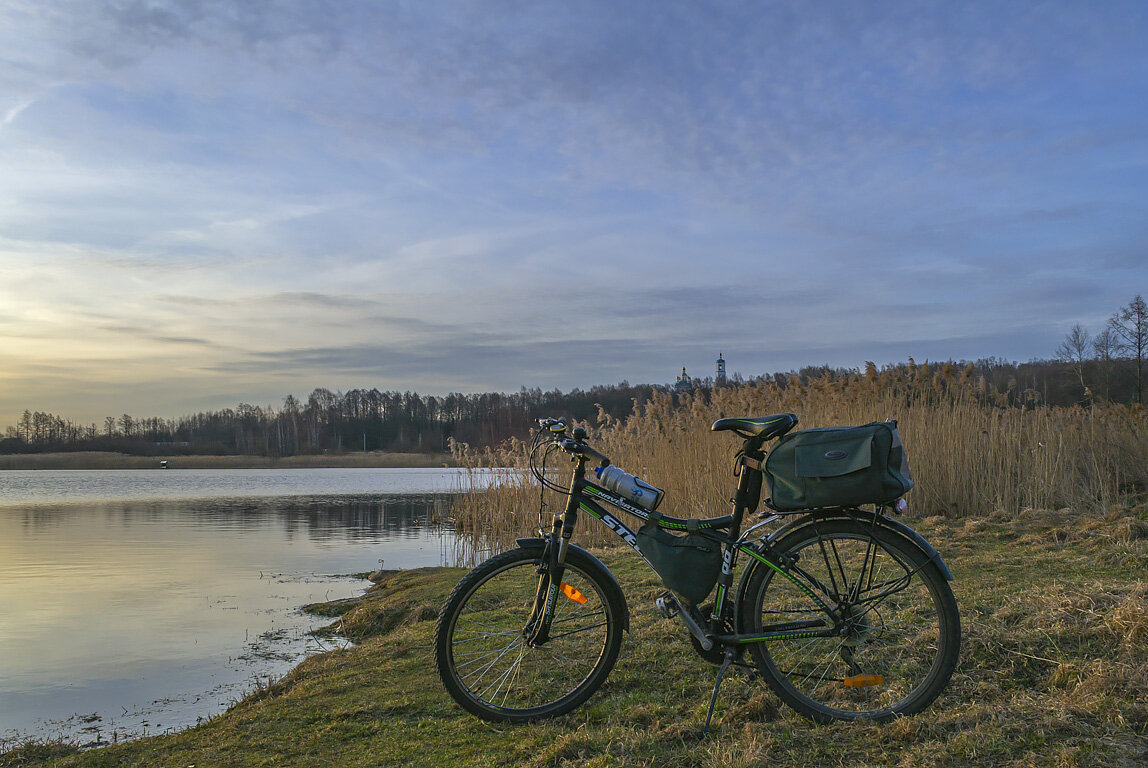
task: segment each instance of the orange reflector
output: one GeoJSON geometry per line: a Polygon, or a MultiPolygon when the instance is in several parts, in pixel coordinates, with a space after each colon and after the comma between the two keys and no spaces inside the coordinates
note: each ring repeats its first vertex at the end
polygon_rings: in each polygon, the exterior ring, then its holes
{"type": "Polygon", "coordinates": [[[560,586],[562,593],[572,600],[580,604],[586,604],[588,600],[581,592],[567,583],[563,582],[560,586]]]}
{"type": "Polygon", "coordinates": [[[882,684],[885,680],[881,675],[859,674],[844,679],[843,684],[847,687],[857,688],[864,687],[868,687],[882,684]]]}

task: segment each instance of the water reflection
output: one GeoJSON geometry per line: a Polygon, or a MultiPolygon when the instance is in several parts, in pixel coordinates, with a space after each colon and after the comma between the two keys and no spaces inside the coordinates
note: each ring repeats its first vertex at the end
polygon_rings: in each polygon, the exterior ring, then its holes
{"type": "Polygon", "coordinates": [[[379,494],[446,493],[457,491],[465,480],[474,481],[474,473],[456,469],[407,469],[363,468],[359,469],[262,469],[216,470],[64,470],[0,471],[0,507],[12,504],[23,506],[38,504],[118,502],[128,500],[235,498],[370,496],[379,494]]]}
{"type": "Polygon", "coordinates": [[[7,510],[8,514],[17,516],[26,535],[40,534],[63,525],[89,525],[102,529],[112,524],[126,531],[159,523],[185,528],[202,528],[238,532],[263,530],[268,526],[282,526],[288,536],[304,534],[315,541],[378,541],[395,537],[418,537],[428,530],[438,531],[448,519],[451,496],[446,494],[412,494],[395,496],[349,497],[227,498],[184,501],[166,499],[75,504],[45,504],[7,510]]]}
{"type": "Polygon", "coordinates": [[[366,582],[338,574],[366,573],[379,567],[404,568],[443,564],[452,558],[455,545],[447,523],[451,496],[409,493],[396,496],[368,495],[133,500],[0,506],[0,602],[5,614],[0,626],[0,737],[21,734],[87,739],[95,732],[122,737],[185,727],[221,711],[259,680],[282,675],[306,655],[322,649],[308,631],[328,622],[299,614],[301,605],[360,594],[366,582]]]}

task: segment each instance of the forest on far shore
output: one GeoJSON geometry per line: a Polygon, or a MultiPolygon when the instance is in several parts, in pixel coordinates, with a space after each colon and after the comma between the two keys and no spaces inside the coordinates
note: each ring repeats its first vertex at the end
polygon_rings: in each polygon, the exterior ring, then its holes
{"type": "MultiPolygon", "coordinates": [[[[440,396],[357,388],[342,393],[317,388],[304,401],[288,394],[280,407],[245,404],[173,419],[107,416],[103,424],[79,424],[49,413],[25,411],[18,423],[7,428],[0,442],[0,454],[84,451],[112,451],[136,455],[238,455],[283,456],[363,451],[440,452],[449,450],[452,439],[476,447],[494,446],[512,437],[525,438],[538,416],[560,415],[593,423],[601,413],[620,420],[651,399],[655,392],[678,394],[673,386],[623,383],[569,391],[523,388],[516,393],[451,394],[440,396]]],[[[1003,408],[1087,405],[1096,402],[1138,402],[1137,359],[1092,357],[1014,363],[991,357],[970,362],[904,363],[882,369],[923,368],[934,385],[942,391],[955,376],[977,383],[973,390],[988,404],[1003,408]]],[[[737,374],[718,386],[711,378],[693,380],[692,392],[706,394],[716,386],[741,387],[767,382],[785,387],[825,378],[851,378],[875,373],[878,368],[869,362],[866,370],[818,366],[746,379],[737,374]]]]}

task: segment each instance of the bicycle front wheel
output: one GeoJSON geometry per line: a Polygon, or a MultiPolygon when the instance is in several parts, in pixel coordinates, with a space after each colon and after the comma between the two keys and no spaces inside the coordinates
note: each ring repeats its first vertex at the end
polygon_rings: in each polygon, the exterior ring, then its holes
{"type": "Polygon", "coordinates": [[[624,598],[613,579],[598,562],[571,547],[568,554],[548,641],[531,646],[529,624],[539,584],[542,548],[516,549],[496,556],[476,568],[458,584],[440,612],[435,637],[436,664],[444,686],[459,705],[479,718],[501,722],[524,722],[565,714],[583,703],[603,683],[619,655],[624,619],[624,598]]]}
{"type": "Polygon", "coordinates": [[[747,585],[741,615],[745,632],[762,633],[771,627],[822,625],[804,637],[796,636],[754,644],[751,651],[759,668],[776,695],[798,712],[817,721],[868,719],[883,721],[921,711],[944,689],[957,663],[960,640],[959,615],[953,594],[940,570],[917,545],[903,535],[881,527],[846,519],[812,522],[783,537],[773,549],[787,574],[763,566],[756,568],[747,585]],[[811,595],[816,595],[831,611],[821,608],[811,595]]]}

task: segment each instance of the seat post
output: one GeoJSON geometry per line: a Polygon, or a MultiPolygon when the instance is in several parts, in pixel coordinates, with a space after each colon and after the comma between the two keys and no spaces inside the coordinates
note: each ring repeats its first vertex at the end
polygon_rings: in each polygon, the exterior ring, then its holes
{"type": "Polygon", "coordinates": [[[761,498],[762,478],[760,467],[765,455],[761,449],[763,441],[761,437],[749,437],[737,454],[737,470],[739,481],[734,499],[733,522],[731,529],[731,536],[736,539],[740,532],[742,522],[745,514],[756,510],[761,498]],[[749,459],[757,464],[757,469],[747,465],[744,459],[749,459]]]}

